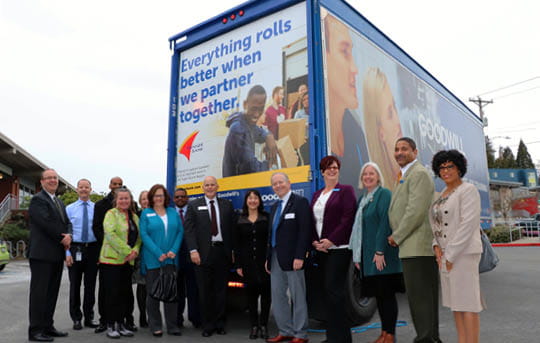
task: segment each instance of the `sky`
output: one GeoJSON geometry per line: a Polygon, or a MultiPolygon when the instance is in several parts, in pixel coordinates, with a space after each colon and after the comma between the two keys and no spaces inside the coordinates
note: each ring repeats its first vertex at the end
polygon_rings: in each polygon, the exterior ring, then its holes
{"type": "MultiPolygon", "coordinates": [[[[0,131],[74,185],[80,177],[92,180],[94,192],[107,192],[110,178],[119,175],[136,194],[156,183],[165,183],[171,54],[168,43],[169,37],[242,3],[244,1],[218,0],[181,1],[97,0],[90,2],[71,0],[0,0],[0,131]]],[[[537,128],[540,123],[538,100],[540,96],[540,47],[538,43],[540,2],[531,0],[503,1],[486,0],[445,2],[417,0],[405,1],[373,1],[350,0],[353,6],[425,68],[477,114],[479,108],[467,99],[483,94],[482,99],[495,101],[484,108],[488,123],[485,132],[493,139],[495,147],[509,145],[516,155],[520,137],[524,140],[535,162],[540,162],[540,139],[537,128]],[[494,92],[484,93],[517,83],[521,84],[494,92]]]]}

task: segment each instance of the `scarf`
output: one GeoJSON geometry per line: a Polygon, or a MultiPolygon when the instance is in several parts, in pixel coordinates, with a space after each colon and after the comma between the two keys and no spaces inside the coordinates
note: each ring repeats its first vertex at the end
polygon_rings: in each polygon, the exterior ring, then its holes
{"type": "Polygon", "coordinates": [[[352,250],[353,258],[353,262],[357,263],[361,263],[362,244],[362,240],[363,230],[362,225],[363,219],[363,210],[366,205],[373,200],[374,193],[379,189],[379,185],[377,187],[367,194],[361,198],[356,214],[349,243],[349,249],[352,250]]]}

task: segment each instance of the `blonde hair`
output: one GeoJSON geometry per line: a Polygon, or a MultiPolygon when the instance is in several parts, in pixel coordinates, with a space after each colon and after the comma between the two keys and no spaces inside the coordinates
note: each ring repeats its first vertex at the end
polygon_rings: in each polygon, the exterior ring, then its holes
{"type": "MultiPolygon", "coordinates": [[[[381,179],[394,180],[397,176],[397,171],[399,167],[393,156],[393,151],[388,151],[386,145],[380,139],[379,132],[379,128],[385,124],[381,121],[380,98],[384,91],[385,87],[389,87],[388,81],[386,76],[379,68],[371,67],[367,71],[364,77],[363,84],[363,108],[366,139],[368,144],[370,159],[382,167],[377,169],[381,179]]],[[[388,187],[392,190],[396,186],[390,183],[388,187]]]]}

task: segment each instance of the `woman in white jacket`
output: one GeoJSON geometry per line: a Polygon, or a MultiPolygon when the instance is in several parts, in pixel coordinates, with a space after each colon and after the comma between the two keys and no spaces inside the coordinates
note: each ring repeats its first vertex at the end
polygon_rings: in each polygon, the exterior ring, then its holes
{"type": "Polygon", "coordinates": [[[462,180],[467,168],[467,160],[458,150],[440,151],[433,156],[432,167],[435,174],[445,182],[446,186],[431,206],[430,221],[434,235],[433,248],[439,266],[440,274],[443,306],[449,307],[453,312],[458,334],[458,343],[479,342],[479,312],[484,309],[484,304],[481,296],[479,278],[479,265],[482,249],[480,230],[480,213],[481,209],[479,193],[475,186],[462,180]]]}

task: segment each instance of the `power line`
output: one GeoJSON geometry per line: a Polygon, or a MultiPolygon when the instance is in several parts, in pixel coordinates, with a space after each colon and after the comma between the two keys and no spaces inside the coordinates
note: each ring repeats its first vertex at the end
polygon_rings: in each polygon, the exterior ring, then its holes
{"type": "Polygon", "coordinates": [[[540,76],[536,76],[529,79],[518,82],[505,86],[492,90],[479,94],[478,97],[482,96],[483,95],[491,93],[508,88],[524,83],[532,81],[540,78],[540,76]]]}
{"type": "Polygon", "coordinates": [[[520,91],[519,91],[512,93],[500,96],[493,98],[494,99],[500,99],[514,95],[515,95],[526,92],[536,89],[540,88],[540,86],[535,86],[537,87],[534,87],[520,91]]]}

